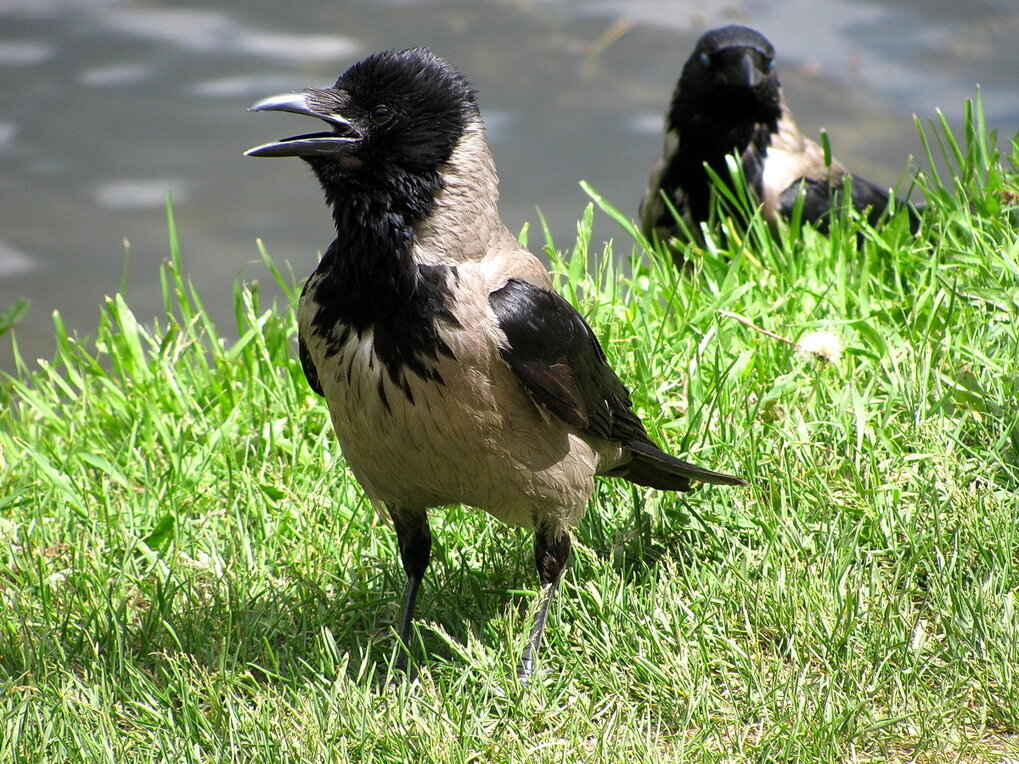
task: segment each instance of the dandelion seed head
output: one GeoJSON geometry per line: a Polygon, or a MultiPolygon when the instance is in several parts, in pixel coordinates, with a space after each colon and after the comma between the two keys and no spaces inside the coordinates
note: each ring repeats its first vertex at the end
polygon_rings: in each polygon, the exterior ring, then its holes
{"type": "Polygon", "coordinates": [[[796,345],[797,351],[804,356],[825,363],[834,363],[839,360],[842,350],[842,344],[838,337],[832,333],[824,331],[816,331],[804,335],[796,345]]]}

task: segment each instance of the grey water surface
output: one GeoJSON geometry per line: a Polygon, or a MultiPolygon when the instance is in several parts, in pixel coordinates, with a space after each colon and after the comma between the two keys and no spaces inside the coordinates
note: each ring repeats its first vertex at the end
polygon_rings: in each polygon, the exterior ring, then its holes
{"type": "MultiPolygon", "coordinates": [[[[965,102],[980,86],[989,124],[1010,140],[1019,128],[1019,3],[1014,0],[729,0],[719,3],[684,0],[312,0],[308,2],[181,2],[129,0],[0,0],[0,311],[22,296],[31,299],[30,312],[14,333],[26,358],[50,358],[54,348],[51,314],[56,310],[79,337],[94,332],[104,297],[126,286],[127,301],[144,322],[161,312],[157,266],[167,255],[164,201],[172,193],[186,269],[225,334],[231,333],[233,279],[270,280],[255,247],[260,237],[275,260],[304,278],[332,237],[331,222],[313,178],[299,160],[244,159],[245,148],[306,128],[299,117],[246,113],[246,107],[265,95],[332,83],[351,62],[376,49],[427,45],[467,74],[475,83],[502,181],[501,211],[512,231],[529,222],[538,239],[538,208],[547,217],[559,248],[571,246],[576,222],[588,200],[577,181],[587,179],[621,209],[634,214],[650,165],[659,150],[661,120],[676,77],[698,34],[714,26],[738,22],[759,28],[776,45],[785,93],[802,127],[811,135],[826,127],[836,155],[856,171],[888,186],[897,182],[921,150],[912,114],[929,123],[940,109],[957,125],[965,102]]],[[[11,336],[0,337],[0,369],[13,369],[11,336]]],[[[611,221],[599,219],[597,238],[624,238],[611,221]]]]}

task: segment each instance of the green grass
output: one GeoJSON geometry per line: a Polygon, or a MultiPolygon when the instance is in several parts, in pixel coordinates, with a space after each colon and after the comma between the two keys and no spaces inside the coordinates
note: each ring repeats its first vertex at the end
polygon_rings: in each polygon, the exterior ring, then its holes
{"type": "MultiPolygon", "coordinates": [[[[345,468],[322,402],[308,390],[295,357],[294,280],[264,263],[289,293],[283,305],[262,306],[256,283],[236,287],[236,328],[212,327],[180,260],[171,217],[171,257],[162,272],[167,312],[159,326],[141,326],[119,295],[106,302],[93,341],[77,341],[56,321],[57,357],[0,384],[0,762],[542,761],[994,761],[1019,754],[1019,617],[1019,399],[1019,147],[1001,159],[976,106],[959,141],[940,124],[931,150],[949,156],[952,176],[924,179],[930,203],[921,235],[911,236],[903,216],[877,231],[846,214],[826,237],[794,224],[773,240],[762,223],[689,254],[689,273],[675,274],[666,255],[641,252],[621,264],[588,241],[593,209],[584,212],[577,248],[554,260],[558,286],[588,317],[657,439],[694,461],[749,478],[746,490],[709,487],[684,497],[600,481],[548,628],[541,679],[524,689],[514,676],[535,584],[529,535],[459,507],[433,514],[436,548],[419,609],[416,681],[389,683],[387,674],[403,577],[389,524],[378,518],[345,468]],[[730,317],[734,313],[794,343],[814,329],[835,333],[846,347],[838,362],[824,364],[730,317]]],[[[621,233],[617,259],[632,248],[621,233]]],[[[603,213],[620,214],[591,192],[603,213]]]]}

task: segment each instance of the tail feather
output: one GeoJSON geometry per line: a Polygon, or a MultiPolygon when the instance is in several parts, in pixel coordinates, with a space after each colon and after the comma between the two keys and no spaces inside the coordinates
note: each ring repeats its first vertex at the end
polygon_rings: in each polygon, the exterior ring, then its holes
{"type": "Polygon", "coordinates": [[[630,440],[623,444],[635,458],[619,472],[620,476],[637,484],[665,490],[687,491],[691,489],[690,480],[722,485],[747,485],[746,481],[733,475],[708,470],[672,456],[660,450],[653,443],[630,440]]]}

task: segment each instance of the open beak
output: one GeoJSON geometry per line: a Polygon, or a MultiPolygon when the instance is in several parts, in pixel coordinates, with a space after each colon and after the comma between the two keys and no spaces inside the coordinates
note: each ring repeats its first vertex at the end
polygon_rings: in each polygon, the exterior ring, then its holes
{"type": "Polygon", "coordinates": [[[293,136],[254,147],[244,152],[245,156],[260,157],[303,157],[333,155],[346,152],[363,137],[342,115],[323,113],[314,110],[309,104],[305,93],[292,93],[268,97],[254,104],[248,111],[282,111],[316,117],[331,126],[331,131],[293,136]]]}

